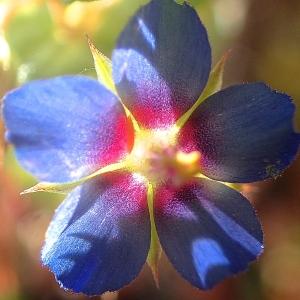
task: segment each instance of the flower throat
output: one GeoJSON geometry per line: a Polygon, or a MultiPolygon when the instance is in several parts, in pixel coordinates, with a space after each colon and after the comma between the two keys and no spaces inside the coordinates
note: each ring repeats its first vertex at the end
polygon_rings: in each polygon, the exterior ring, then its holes
{"type": "Polygon", "coordinates": [[[129,168],[135,173],[142,176],[152,184],[157,185],[168,182],[168,183],[176,186],[180,185],[195,175],[200,172],[200,153],[196,151],[185,153],[179,150],[177,144],[177,135],[178,131],[176,127],[173,127],[168,129],[150,130],[142,130],[136,133],[134,145],[128,159],[129,168]]]}

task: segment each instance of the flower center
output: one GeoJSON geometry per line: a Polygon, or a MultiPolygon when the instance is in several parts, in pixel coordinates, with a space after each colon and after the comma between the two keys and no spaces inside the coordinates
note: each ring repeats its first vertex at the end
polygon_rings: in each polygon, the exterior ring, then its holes
{"type": "Polygon", "coordinates": [[[164,183],[170,183],[177,186],[181,184],[200,172],[200,153],[196,151],[188,153],[184,153],[178,149],[177,140],[177,136],[178,130],[174,127],[162,130],[143,130],[137,133],[132,151],[128,158],[130,169],[135,173],[144,177],[153,184],[158,185],[164,183]]]}

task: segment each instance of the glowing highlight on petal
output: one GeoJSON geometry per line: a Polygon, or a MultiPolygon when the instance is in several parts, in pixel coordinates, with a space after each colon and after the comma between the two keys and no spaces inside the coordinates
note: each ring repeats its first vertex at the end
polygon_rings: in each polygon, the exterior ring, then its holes
{"type": "Polygon", "coordinates": [[[229,217],[212,203],[209,202],[203,198],[202,203],[203,206],[216,222],[216,223],[220,225],[227,234],[230,235],[233,240],[240,244],[243,248],[247,250],[255,256],[258,248],[264,248],[260,241],[253,237],[250,233],[237,223],[234,219],[229,217]]]}
{"type": "Polygon", "coordinates": [[[148,42],[152,49],[153,50],[155,49],[156,45],[155,37],[154,36],[145,24],[143,20],[140,18],[139,20],[138,18],[138,23],[141,30],[145,38],[148,42]]]}
{"type": "Polygon", "coordinates": [[[203,286],[209,285],[208,278],[208,274],[212,268],[225,267],[229,268],[230,262],[228,258],[227,258],[219,244],[215,240],[208,238],[201,238],[193,241],[192,244],[192,256],[194,261],[194,265],[200,280],[203,286]]]}

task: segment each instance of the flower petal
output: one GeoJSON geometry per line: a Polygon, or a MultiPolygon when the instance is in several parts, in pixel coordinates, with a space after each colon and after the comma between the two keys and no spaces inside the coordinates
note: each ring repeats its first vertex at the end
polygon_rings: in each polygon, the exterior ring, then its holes
{"type": "Polygon", "coordinates": [[[4,102],[4,118],[7,131],[6,135],[9,142],[14,144],[17,156],[22,166],[41,180],[59,182],[74,180],[91,173],[103,166],[121,159],[129,150],[132,137],[130,124],[126,117],[122,106],[114,95],[94,80],[81,76],[65,76],[52,79],[36,81],[25,85],[6,95],[4,102]]]}
{"type": "Polygon", "coordinates": [[[205,100],[193,114],[182,130],[179,138],[183,151],[200,151],[202,156],[201,165],[201,171],[204,175],[217,180],[229,182],[251,182],[277,176],[289,165],[296,155],[299,145],[299,135],[293,131],[293,118],[295,107],[291,100],[288,96],[272,90],[262,83],[235,85],[216,93],[205,100]]]}
{"type": "Polygon", "coordinates": [[[101,179],[97,178],[75,189],[59,207],[48,230],[44,247],[42,251],[42,261],[55,275],[60,284],[66,289],[91,295],[95,295],[116,290],[127,284],[137,276],[146,260],[150,244],[150,223],[146,197],[147,191],[145,184],[137,181],[132,175],[125,173],[115,173],[117,174],[104,175],[101,179]]]}
{"type": "Polygon", "coordinates": [[[153,0],[147,5],[141,8],[129,23],[121,35],[114,51],[112,60],[113,68],[113,75],[117,90],[123,101],[141,125],[148,128],[165,127],[175,122],[177,118],[190,108],[197,99],[205,86],[208,78],[211,64],[211,52],[206,31],[194,9],[187,4],[180,5],[171,0],[153,0]]]}
{"type": "Polygon", "coordinates": [[[249,262],[253,261],[262,251],[263,236],[261,228],[251,204],[241,194],[220,183],[205,179],[201,179],[190,183],[176,190],[169,187],[163,187],[157,191],[156,197],[155,218],[158,233],[163,249],[174,266],[181,275],[191,283],[201,289],[208,289],[227,277],[245,269],[249,262]]]}

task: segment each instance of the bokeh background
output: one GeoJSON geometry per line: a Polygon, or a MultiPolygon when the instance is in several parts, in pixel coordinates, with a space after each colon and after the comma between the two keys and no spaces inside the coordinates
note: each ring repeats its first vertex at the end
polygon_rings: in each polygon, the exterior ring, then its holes
{"type": "MultiPolygon", "coordinates": [[[[30,80],[64,74],[83,74],[92,76],[96,75],[85,37],[87,33],[103,53],[110,55],[118,35],[130,17],[147,0],[103,0],[88,2],[53,0],[0,0],[0,98],[9,90],[30,80]]],[[[265,252],[257,262],[251,265],[249,271],[225,281],[209,292],[202,292],[192,287],[179,276],[163,255],[160,266],[160,290],[156,288],[147,265],[134,282],[117,293],[109,293],[95,299],[147,300],[158,299],[176,299],[271,300],[300,299],[300,160],[298,154],[298,158],[283,175],[275,180],[243,186],[243,192],[256,207],[265,231],[265,252]]],[[[300,129],[300,0],[191,0],[207,28],[212,46],[214,62],[218,60],[225,51],[231,48],[231,55],[225,70],[225,87],[234,83],[252,81],[264,81],[274,88],[287,93],[292,96],[297,106],[295,126],[300,129]]],[[[61,290],[50,273],[41,267],[39,260],[39,253],[47,226],[55,208],[63,198],[42,193],[20,197],[20,192],[35,183],[34,179],[20,168],[14,157],[11,147],[5,144],[3,136],[3,123],[0,124],[0,300],[36,300],[89,299],[83,296],[71,294],[61,290]]]]}

